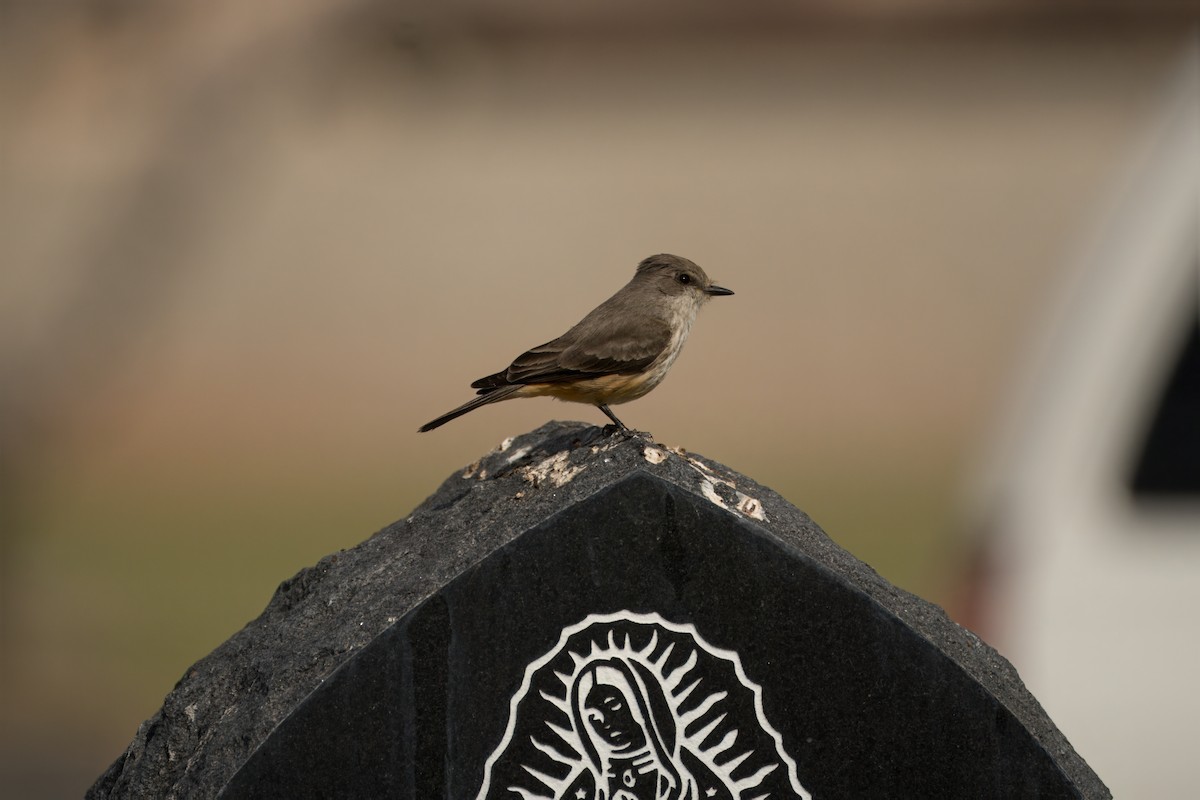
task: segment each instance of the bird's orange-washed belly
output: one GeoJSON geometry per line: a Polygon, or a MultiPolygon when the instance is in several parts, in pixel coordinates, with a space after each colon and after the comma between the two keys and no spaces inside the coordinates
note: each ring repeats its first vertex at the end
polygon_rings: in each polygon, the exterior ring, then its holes
{"type": "Polygon", "coordinates": [[[639,398],[654,388],[661,380],[661,375],[646,373],[627,375],[620,374],[603,376],[569,383],[555,383],[529,384],[516,393],[526,397],[549,396],[565,401],[595,404],[619,404],[639,398]]]}

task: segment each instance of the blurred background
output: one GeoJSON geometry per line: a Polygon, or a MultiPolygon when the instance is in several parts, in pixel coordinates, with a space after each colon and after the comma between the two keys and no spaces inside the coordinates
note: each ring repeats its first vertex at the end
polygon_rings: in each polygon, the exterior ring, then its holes
{"type": "MultiPolygon", "coordinates": [[[[1125,726],[1122,709],[1170,706],[1145,688],[1185,694],[1168,674],[1062,678],[1051,648],[1082,620],[1101,638],[1070,645],[1087,672],[1099,662],[1195,664],[1197,597],[1171,593],[1144,615],[1184,614],[1152,629],[1173,640],[1170,653],[1116,639],[1110,616],[1088,593],[1126,594],[1076,553],[1096,551],[1080,535],[1042,559],[1035,548],[1059,530],[1096,529],[1022,502],[1070,495],[1075,462],[1127,464],[1125,438],[1103,452],[1069,447],[1113,426],[1064,400],[1108,397],[1109,381],[1124,386],[1119,431],[1145,429],[1164,387],[1182,381],[1175,414],[1200,420],[1196,356],[1180,357],[1196,312],[1195,128],[1197,5],[1175,2],[946,3],[544,3],[180,0],[0,1],[0,783],[21,798],[77,796],[114,760],[186,668],[258,614],[281,579],[405,516],[448,475],[506,438],[552,418],[607,422],[597,410],[540,400],[493,406],[422,436],[416,426],[471,397],[467,384],[562,331],[628,280],[642,256],[667,251],[690,257],[737,296],[707,306],[668,382],[619,414],[629,425],[726,464],[779,491],[890,581],[944,606],[1008,655],[1066,734],[1118,796],[1182,796],[1194,731],[1125,726]],[[1128,212],[1131,186],[1159,197],[1147,173],[1170,185],[1164,230],[1128,212]],[[1151,335],[1142,350],[1106,350],[1094,332],[1113,329],[1099,306],[1151,335]],[[1112,233],[1171,246],[1096,268],[1112,233]],[[1111,354],[1114,368],[1061,388],[1079,353],[1111,354]],[[1164,276],[1131,313],[1120,302],[1149,273],[1164,276]],[[1065,443],[1045,432],[1084,418],[1098,423],[1065,443]],[[1030,465],[1054,462],[1056,484],[1030,465]],[[1079,287],[1109,285],[1102,302],[1079,287]]],[[[1134,496],[1170,510],[1172,532],[1156,532],[1142,585],[1199,583],[1195,480],[1134,496]]]]}

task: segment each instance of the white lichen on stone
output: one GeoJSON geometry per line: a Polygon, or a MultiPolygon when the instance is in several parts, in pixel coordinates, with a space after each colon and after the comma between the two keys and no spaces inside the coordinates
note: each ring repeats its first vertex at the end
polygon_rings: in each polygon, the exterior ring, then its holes
{"type": "Polygon", "coordinates": [[[739,490],[734,482],[719,476],[700,459],[679,452],[685,460],[701,477],[700,488],[702,495],[720,507],[763,522],[768,520],[761,502],[739,490]],[[737,502],[731,509],[717,491],[717,484],[725,486],[733,492],[737,502]]]}
{"type": "Polygon", "coordinates": [[[701,477],[700,488],[703,495],[710,501],[722,508],[729,509],[725,502],[716,491],[715,484],[706,477],[701,477]]]}
{"type": "Polygon", "coordinates": [[[506,459],[506,464],[510,465],[523,458],[530,452],[531,448],[527,446],[523,446],[512,452],[506,459]]]}
{"type": "Polygon", "coordinates": [[[659,448],[651,446],[646,446],[643,451],[644,459],[652,464],[656,465],[665,461],[668,456],[666,452],[659,448]]]}
{"type": "Polygon", "coordinates": [[[747,516],[762,521],[766,521],[766,515],[764,510],[760,501],[739,491],[737,492],[738,502],[737,509],[747,516]]]}
{"type": "Polygon", "coordinates": [[[570,450],[564,450],[548,458],[537,464],[523,468],[523,478],[536,487],[548,483],[556,487],[561,487],[575,478],[585,468],[581,466],[573,466],[569,464],[570,450]]]}

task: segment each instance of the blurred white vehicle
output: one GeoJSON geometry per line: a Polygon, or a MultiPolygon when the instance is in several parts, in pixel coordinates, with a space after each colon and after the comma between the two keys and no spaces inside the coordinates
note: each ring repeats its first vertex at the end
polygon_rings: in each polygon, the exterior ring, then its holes
{"type": "Polygon", "coordinates": [[[1032,692],[1119,799],[1200,797],[1193,760],[1200,742],[1200,445],[1200,47],[1190,52],[1154,135],[1064,289],[981,480],[971,526],[980,533],[972,623],[1015,664],[1032,692]]]}

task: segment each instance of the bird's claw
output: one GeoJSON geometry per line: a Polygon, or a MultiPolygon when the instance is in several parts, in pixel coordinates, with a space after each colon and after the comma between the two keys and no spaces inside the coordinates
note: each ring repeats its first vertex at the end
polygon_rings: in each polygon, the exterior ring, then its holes
{"type": "Polygon", "coordinates": [[[617,435],[627,439],[640,438],[653,440],[653,435],[646,431],[641,431],[614,424],[607,424],[602,429],[602,434],[607,437],[617,435]]]}

